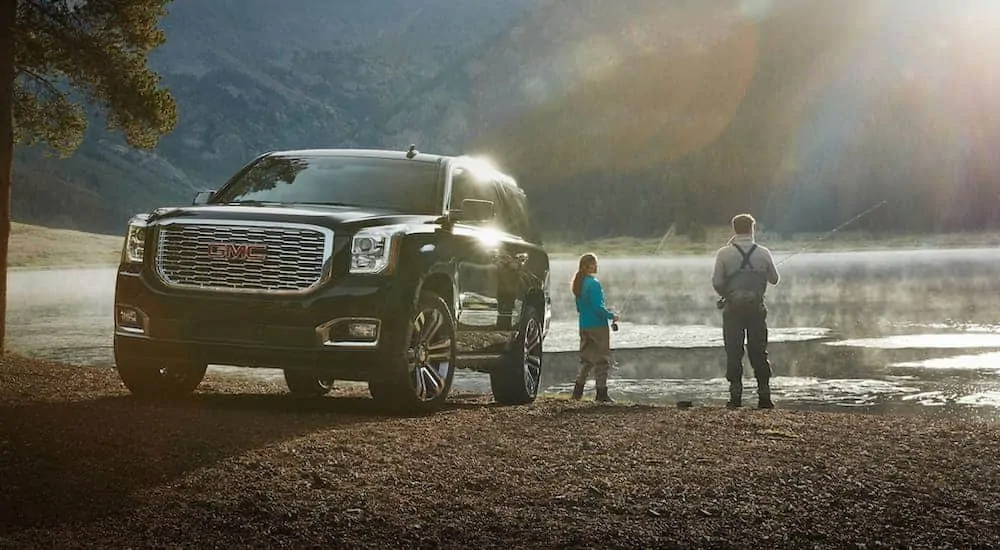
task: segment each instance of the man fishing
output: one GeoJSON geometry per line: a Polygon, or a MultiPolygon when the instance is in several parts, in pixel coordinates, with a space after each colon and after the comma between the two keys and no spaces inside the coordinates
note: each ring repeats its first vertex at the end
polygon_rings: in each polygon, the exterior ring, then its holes
{"type": "Polygon", "coordinates": [[[722,298],[719,303],[723,311],[723,332],[727,363],[726,377],[730,385],[730,399],[726,407],[735,408],[742,406],[742,386],[744,343],[758,386],[758,409],[773,409],[769,384],[771,370],[767,352],[767,310],[763,300],[768,283],[774,285],[778,283],[779,277],[770,250],[754,242],[755,219],[749,214],[739,214],[732,219],[733,236],[728,244],[717,251],[712,283],[715,290],[722,298]]]}

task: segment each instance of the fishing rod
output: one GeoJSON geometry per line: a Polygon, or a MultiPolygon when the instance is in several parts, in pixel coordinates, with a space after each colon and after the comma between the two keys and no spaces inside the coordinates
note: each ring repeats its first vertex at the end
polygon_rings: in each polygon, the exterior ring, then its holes
{"type": "Polygon", "coordinates": [[[777,267],[797,256],[809,250],[817,244],[828,238],[840,230],[882,207],[887,205],[887,201],[883,200],[870,208],[850,219],[819,237],[809,244],[803,247],[789,256],[783,259],[774,266],[777,267]]]}
{"type": "MultiPolygon", "coordinates": [[[[793,258],[807,251],[820,242],[828,238],[840,230],[857,221],[887,204],[887,200],[883,200],[878,203],[822,235],[809,244],[801,248],[797,251],[785,258],[775,264],[775,269],[793,258]]],[[[716,307],[721,310],[725,307],[726,299],[723,297],[716,302],[716,307]]],[[[731,243],[735,238],[735,234],[729,241],[731,243]]]]}
{"type": "MultiPolygon", "coordinates": [[[[812,247],[826,239],[842,229],[852,224],[873,212],[887,205],[887,201],[883,200],[822,235],[811,243],[778,262],[775,267],[779,266],[799,255],[811,249],[812,247]]],[[[622,316],[627,309],[637,285],[638,281],[634,280],[627,294],[619,315],[622,316]]],[[[661,239],[653,252],[653,256],[657,256],[665,242],[674,233],[674,225],[671,226],[661,239]]],[[[614,332],[619,330],[617,323],[613,322],[611,327],[614,332]]],[[[735,235],[729,239],[730,244],[735,236],[735,235]]]]}
{"type": "MultiPolygon", "coordinates": [[[[672,223],[670,227],[660,240],[653,252],[653,256],[658,255],[662,247],[669,237],[673,235],[675,226],[672,223]]],[[[620,316],[625,312],[630,302],[637,285],[638,280],[634,279],[629,291],[626,296],[624,303],[620,311],[620,316]]],[[[617,332],[619,329],[617,322],[613,322],[611,326],[612,330],[617,332]]]]}

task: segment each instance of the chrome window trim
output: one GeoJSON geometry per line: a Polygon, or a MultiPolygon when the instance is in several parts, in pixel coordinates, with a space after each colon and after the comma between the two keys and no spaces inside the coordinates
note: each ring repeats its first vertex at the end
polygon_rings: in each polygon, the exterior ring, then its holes
{"type": "Polygon", "coordinates": [[[155,236],[152,240],[155,248],[153,252],[154,270],[159,280],[167,287],[177,289],[225,293],[248,295],[254,294],[294,296],[307,294],[326,284],[333,277],[332,262],[334,239],[334,231],[328,228],[311,224],[252,220],[184,219],[150,223],[155,232],[155,236]],[[210,225],[237,227],[281,228],[314,231],[324,235],[323,262],[319,279],[308,287],[297,290],[240,289],[236,288],[183,284],[172,282],[162,269],[162,246],[165,235],[161,229],[173,225],[185,225],[189,226],[210,225]]]}

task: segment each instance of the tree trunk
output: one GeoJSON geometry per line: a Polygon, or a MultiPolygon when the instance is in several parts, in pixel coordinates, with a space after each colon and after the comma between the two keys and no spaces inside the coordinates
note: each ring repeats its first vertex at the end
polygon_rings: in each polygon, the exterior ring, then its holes
{"type": "Polygon", "coordinates": [[[10,221],[13,155],[14,150],[13,133],[13,92],[15,72],[14,61],[14,30],[17,0],[0,0],[0,357],[5,352],[6,323],[8,250],[11,225],[10,221]]]}

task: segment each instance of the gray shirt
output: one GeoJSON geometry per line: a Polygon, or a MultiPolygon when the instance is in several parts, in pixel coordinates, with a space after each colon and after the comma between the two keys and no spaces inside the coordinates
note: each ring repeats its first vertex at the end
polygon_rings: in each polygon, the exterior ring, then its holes
{"type": "MultiPolygon", "coordinates": [[[[747,253],[755,243],[751,236],[736,236],[730,243],[717,251],[712,281],[713,287],[719,295],[725,295],[725,287],[727,279],[740,269],[743,259],[740,253],[731,243],[737,244],[747,253]]],[[[779,277],[770,250],[758,244],[756,249],[750,256],[750,267],[754,271],[766,274],[767,281],[774,286],[778,283],[779,277]]]]}

